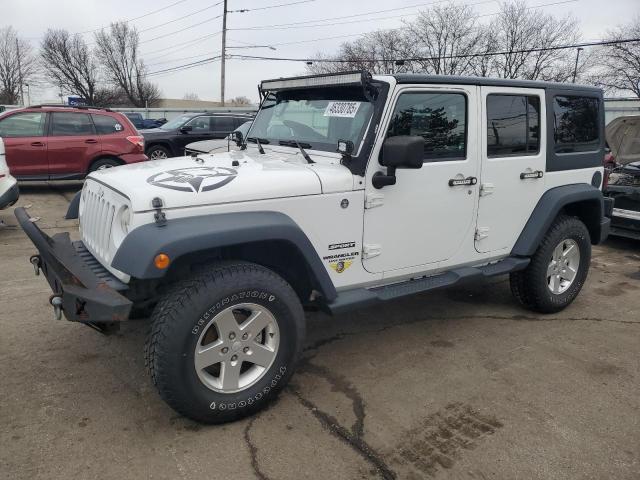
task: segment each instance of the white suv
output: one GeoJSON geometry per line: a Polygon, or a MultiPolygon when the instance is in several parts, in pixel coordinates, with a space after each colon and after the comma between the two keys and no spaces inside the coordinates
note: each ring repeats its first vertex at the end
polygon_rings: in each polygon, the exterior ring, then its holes
{"type": "Polygon", "coordinates": [[[0,138],[0,210],[6,208],[15,204],[19,197],[19,191],[16,179],[11,175],[6,160],[4,145],[2,138],[0,138]]]}
{"type": "Polygon", "coordinates": [[[121,322],[151,312],[152,329],[145,350],[147,365],[162,398],[177,411],[198,421],[213,423],[237,419],[260,409],[280,391],[292,374],[306,334],[303,307],[314,306],[336,313],[450,285],[500,274],[510,274],[512,292],[522,305],[539,312],[553,312],[570,305],[586,281],[592,246],[607,237],[611,204],[601,194],[604,148],[602,91],[591,87],[523,81],[414,75],[370,76],[366,71],[341,74],[271,80],[261,83],[262,105],[239,151],[130,165],[92,173],[68,210],[68,218],[79,217],[82,241],[71,243],[67,233],[48,238],[21,208],[15,211],[20,223],[40,252],[31,258],[37,274],[42,269],[54,292],[51,301],[57,315],[109,332],[121,322]]]}

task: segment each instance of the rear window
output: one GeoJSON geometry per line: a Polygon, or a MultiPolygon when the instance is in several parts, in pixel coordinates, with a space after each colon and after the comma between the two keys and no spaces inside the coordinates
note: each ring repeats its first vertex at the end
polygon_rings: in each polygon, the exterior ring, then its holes
{"type": "Polygon", "coordinates": [[[492,157],[535,155],[539,150],[540,98],[535,96],[490,94],[487,98],[487,156],[492,157]]]}
{"type": "Polygon", "coordinates": [[[51,136],[77,136],[94,135],[94,131],[93,124],[88,114],[80,113],[55,112],[51,114],[52,127],[51,125],[51,136]]]}
{"type": "Polygon", "coordinates": [[[98,114],[93,114],[92,117],[96,130],[97,134],[101,135],[105,135],[119,133],[123,131],[124,127],[118,120],[118,119],[110,116],[98,114]]]}
{"type": "Polygon", "coordinates": [[[555,149],[556,153],[569,153],[595,151],[599,149],[600,142],[599,135],[599,103],[597,98],[577,96],[554,96],[554,129],[555,149]]]}

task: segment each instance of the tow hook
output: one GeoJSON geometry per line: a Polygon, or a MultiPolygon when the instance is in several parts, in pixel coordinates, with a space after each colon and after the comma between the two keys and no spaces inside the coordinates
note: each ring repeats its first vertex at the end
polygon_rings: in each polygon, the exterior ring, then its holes
{"type": "Polygon", "coordinates": [[[60,320],[62,317],[62,297],[56,295],[52,295],[50,299],[50,302],[53,307],[54,311],[54,316],[55,320],[60,320]]]}
{"type": "Polygon", "coordinates": [[[39,277],[40,271],[41,260],[39,255],[32,255],[29,260],[32,265],[33,265],[35,274],[35,275],[39,277]]]}

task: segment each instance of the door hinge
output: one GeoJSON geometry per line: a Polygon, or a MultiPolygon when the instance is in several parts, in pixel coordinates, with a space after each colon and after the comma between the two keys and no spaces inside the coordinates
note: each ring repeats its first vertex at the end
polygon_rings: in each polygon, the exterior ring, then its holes
{"type": "Polygon", "coordinates": [[[381,245],[375,244],[364,244],[363,247],[362,254],[362,258],[365,259],[369,259],[380,255],[381,253],[381,245]]]}
{"type": "Polygon", "coordinates": [[[494,193],[494,184],[490,183],[482,183],[480,189],[480,196],[485,196],[494,193]]]}
{"type": "Polygon", "coordinates": [[[365,197],[365,209],[369,209],[384,205],[384,195],[380,193],[367,193],[365,197]]]}
{"type": "Polygon", "coordinates": [[[478,241],[483,239],[489,236],[490,227],[478,227],[475,234],[475,240],[478,241]]]}

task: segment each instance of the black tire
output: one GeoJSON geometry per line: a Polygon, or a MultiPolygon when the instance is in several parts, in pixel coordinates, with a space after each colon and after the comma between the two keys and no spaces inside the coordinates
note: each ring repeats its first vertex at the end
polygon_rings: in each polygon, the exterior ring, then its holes
{"type": "Polygon", "coordinates": [[[115,167],[122,165],[122,162],[114,158],[104,158],[98,160],[91,164],[89,172],[93,172],[99,170],[115,167]]]}
{"type": "Polygon", "coordinates": [[[155,145],[148,148],[146,153],[147,157],[151,160],[160,160],[172,157],[173,156],[170,150],[163,146],[159,145],[155,145]]]}
{"type": "Polygon", "coordinates": [[[145,347],[145,363],[162,399],[180,414],[202,423],[220,423],[233,421],[252,414],[263,408],[273,400],[290,379],[301,351],[305,333],[305,318],[300,301],[289,284],[272,271],[258,265],[249,263],[227,263],[214,266],[189,278],[178,282],[157,305],[152,316],[152,328],[145,347]],[[232,393],[214,391],[201,380],[195,366],[195,348],[201,344],[200,335],[204,335],[208,324],[216,315],[232,306],[247,303],[249,298],[251,303],[267,308],[277,322],[279,342],[273,362],[255,383],[242,390],[232,393]]]}
{"type": "Polygon", "coordinates": [[[587,278],[591,256],[591,244],[589,231],[583,222],[577,218],[561,215],[555,221],[549,229],[525,270],[510,274],[510,285],[512,294],[525,308],[542,313],[552,313],[562,310],[572,303],[582,288],[587,278]],[[555,293],[550,290],[547,270],[553,256],[554,249],[565,240],[573,240],[578,245],[580,256],[579,265],[574,280],[563,293],[555,293]]]}

